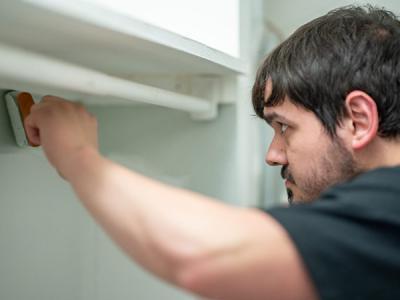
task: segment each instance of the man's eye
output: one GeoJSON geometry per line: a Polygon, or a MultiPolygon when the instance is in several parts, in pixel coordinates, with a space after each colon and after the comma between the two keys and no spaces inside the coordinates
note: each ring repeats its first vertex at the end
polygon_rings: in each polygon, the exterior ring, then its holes
{"type": "Polygon", "coordinates": [[[280,133],[283,134],[284,134],[288,127],[288,125],[287,124],[279,123],[280,127],[280,133]]]}

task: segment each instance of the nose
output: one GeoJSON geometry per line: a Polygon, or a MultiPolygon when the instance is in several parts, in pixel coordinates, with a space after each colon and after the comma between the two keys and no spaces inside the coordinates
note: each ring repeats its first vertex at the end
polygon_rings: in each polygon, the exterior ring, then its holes
{"type": "Polygon", "coordinates": [[[273,166],[282,165],[286,165],[288,164],[285,147],[283,143],[281,143],[275,138],[274,138],[270,145],[268,150],[266,154],[265,160],[267,164],[273,166]]]}

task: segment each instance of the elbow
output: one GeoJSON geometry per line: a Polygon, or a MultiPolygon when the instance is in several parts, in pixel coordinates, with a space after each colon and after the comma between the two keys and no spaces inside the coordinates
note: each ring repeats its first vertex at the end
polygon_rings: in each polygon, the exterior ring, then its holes
{"type": "Polygon", "coordinates": [[[171,236],[167,239],[163,238],[153,240],[151,244],[146,247],[147,251],[143,249],[145,260],[140,261],[144,267],[157,276],[165,280],[174,285],[191,292],[196,292],[199,280],[201,280],[197,271],[197,267],[202,258],[206,256],[206,252],[202,246],[194,244],[186,239],[179,239],[171,236]]]}
{"type": "Polygon", "coordinates": [[[221,289],[228,286],[230,277],[227,271],[226,262],[230,265],[235,264],[232,260],[234,257],[226,253],[225,249],[209,246],[211,247],[199,247],[192,251],[179,255],[179,263],[174,273],[174,284],[179,287],[189,292],[208,299],[233,299],[225,297],[221,289]]]}
{"type": "Polygon", "coordinates": [[[210,249],[208,249],[199,245],[192,245],[175,243],[173,247],[169,248],[169,251],[164,248],[164,255],[165,261],[168,261],[166,268],[168,270],[167,279],[169,281],[173,284],[192,293],[204,296],[203,289],[205,278],[207,276],[205,271],[210,262],[211,253],[210,249]]]}
{"type": "Polygon", "coordinates": [[[211,278],[206,275],[209,274],[205,269],[207,264],[204,259],[202,259],[197,256],[190,258],[186,258],[185,260],[175,274],[175,284],[179,287],[192,293],[205,297],[210,297],[207,292],[209,291],[204,287],[209,285],[205,282],[211,278]]]}

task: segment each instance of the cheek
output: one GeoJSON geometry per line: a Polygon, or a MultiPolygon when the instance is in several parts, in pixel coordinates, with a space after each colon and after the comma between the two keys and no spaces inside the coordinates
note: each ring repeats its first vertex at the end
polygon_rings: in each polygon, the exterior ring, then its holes
{"type": "Polygon", "coordinates": [[[300,131],[293,132],[285,141],[288,159],[288,161],[291,157],[293,161],[307,163],[308,160],[319,157],[326,151],[326,147],[329,143],[326,136],[322,133],[316,130],[304,131],[306,130],[298,130],[300,131]],[[309,133],[314,131],[314,134],[309,133]]]}
{"type": "Polygon", "coordinates": [[[290,173],[294,178],[296,182],[300,179],[305,177],[308,171],[310,167],[309,162],[309,158],[305,158],[303,155],[299,155],[299,153],[288,153],[287,157],[289,166],[288,168],[290,173]]]}
{"type": "Polygon", "coordinates": [[[314,154],[313,153],[313,146],[306,140],[294,138],[290,138],[286,144],[286,152],[289,165],[294,165],[306,163],[314,154]]]}
{"type": "Polygon", "coordinates": [[[311,141],[294,140],[287,146],[287,158],[289,166],[289,170],[292,174],[295,180],[310,176],[312,176],[312,171],[315,167],[316,162],[318,162],[320,157],[322,156],[324,152],[319,143],[315,143],[311,141]]]}

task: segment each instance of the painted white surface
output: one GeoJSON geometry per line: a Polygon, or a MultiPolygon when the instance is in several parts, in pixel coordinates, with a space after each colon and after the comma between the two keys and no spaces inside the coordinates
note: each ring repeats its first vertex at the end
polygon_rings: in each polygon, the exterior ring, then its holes
{"type": "MultiPolygon", "coordinates": [[[[14,144],[4,107],[4,103],[0,101],[0,217],[0,294],[0,299],[24,300],[63,299],[93,300],[124,299],[178,299],[193,299],[193,297],[162,283],[138,268],[119,251],[93,222],[75,198],[70,189],[49,166],[38,150],[30,151],[17,149],[14,144]]],[[[263,162],[259,147],[254,140],[258,121],[252,115],[249,98],[252,81],[251,77],[242,76],[231,88],[240,101],[238,106],[221,106],[218,119],[208,122],[193,122],[188,114],[179,111],[154,107],[92,107],[91,112],[99,118],[101,152],[113,160],[159,180],[196,191],[236,205],[257,204],[259,188],[256,183],[259,170],[254,164],[263,162]]],[[[74,59],[79,58],[81,65],[113,74],[129,76],[130,69],[125,60],[131,58],[125,37],[94,30],[90,27],[75,27],[75,23],[53,17],[53,21],[46,19],[40,26],[56,23],[61,26],[49,26],[47,37],[41,37],[34,25],[31,29],[32,38],[23,30],[19,39],[7,34],[5,27],[0,27],[2,38],[33,50],[47,51],[53,56],[77,63],[74,59]],[[84,38],[69,44],[70,40],[57,39],[59,30],[81,30],[84,38]],[[103,42],[109,38],[124,42],[114,51],[103,42]],[[53,40],[52,49],[46,48],[41,42],[47,39],[53,40]],[[104,51],[89,52],[98,42],[104,51]]],[[[215,61],[209,66],[202,57],[193,59],[168,48],[164,48],[167,54],[172,50],[172,56],[165,55],[158,49],[153,55],[151,43],[143,42],[145,55],[139,51],[135,54],[145,60],[138,62],[137,72],[180,72],[194,70],[191,75],[211,71],[220,74],[236,74],[235,68],[228,67],[228,72],[213,67],[224,64],[215,61]]],[[[249,45],[254,45],[258,37],[253,35],[252,26],[260,21],[251,13],[254,9],[249,1],[243,1],[248,13],[243,31],[241,52],[246,58],[251,58],[254,52],[249,45]]],[[[5,1],[0,2],[0,15],[7,2],[11,11],[20,1],[5,1]]],[[[9,20],[12,14],[2,14],[9,20]]],[[[44,4],[44,0],[32,0],[44,4]]]]}
{"type": "MultiPolygon", "coordinates": [[[[194,299],[189,295],[177,290],[147,274],[125,257],[93,222],[73,194],[69,187],[48,164],[38,149],[19,149],[14,144],[3,101],[0,101],[0,245],[0,299],[21,300],[74,299],[83,300],[134,299],[194,299]]],[[[167,109],[148,107],[98,107],[89,109],[99,120],[101,151],[111,159],[144,174],[171,184],[191,189],[234,204],[240,204],[240,186],[237,175],[239,158],[237,149],[238,135],[234,106],[223,106],[219,119],[205,123],[193,122],[186,113],[167,109]]]]}
{"type": "Polygon", "coordinates": [[[151,73],[156,74],[234,74],[247,71],[245,63],[239,59],[195,41],[146,23],[86,2],[72,1],[30,0],[26,1],[18,0],[1,0],[0,5],[0,39],[3,43],[29,50],[83,66],[99,70],[108,74],[127,78],[134,75],[151,73]]]}
{"type": "Polygon", "coordinates": [[[2,85],[12,89],[27,90],[34,93],[48,94],[51,93],[61,96],[65,93],[73,93],[79,95],[79,100],[85,101],[85,97],[92,96],[94,104],[108,104],[112,105],[124,103],[126,104],[133,101],[161,106],[196,113],[205,113],[211,110],[212,106],[209,101],[195,97],[176,93],[169,91],[123,79],[107,75],[103,73],[36,54],[13,47],[6,46],[0,43],[0,81],[2,85]],[[36,70],[41,70],[41,74],[39,77],[36,70]]]}
{"type": "MultiPolygon", "coordinates": [[[[63,299],[93,300],[124,299],[195,299],[191,296],[164,283],[144,272],[123,255],[93,222],[78,202],[68,186],[50,167],[38,150],[18,149],[14,144],[3,101],[0,101],[0,238],[1,243],[0,264],[0,299],[24,300],[63,299]]],[[[104,154],[114,160],[154,178],[208,195],[233,204],[244,205],[249,198],[242,197],[243,177],[247,175],[239,166],[239,135],[236,106],[221,106],[221,114],[216,120],[208,122],[193,122],[188,113],[154,107],[98,107],[90,110],[99,120],[101,150],[104,154]]],[[[130,76],[129,72],[124,73],[130,53],[128,46],[121,54],[123,58],[110,50],[102,38],[121,39],[119,35],[101,35],[95,29],[56,18],[58,26],[49,26],[49,19],[41,19],[40,26],[46,27],[45,35],[33,25],[29,27],[30,35],[24,30],[11,32],[0,26],[2,42],[12,41],[19,46],[45,53],[55,57],[112,74],[130,76]],[[59,30],[71,30],[82,33],[82,39],[65,40],[59,37],[59,30]],[[105,52],[84,52],[98,43],[105,52]],[[41,42],[49,40],[53,42],[46,44],[41,42]],[[87,49],[86,37],[90,43],[87,49]],[[110,56],[101,57],[104,53],[110,56]]],[[[152,43],[144,41],[145,49],[135,52],[141,60],[137,72],[160,73],[172,71],[177,73],[188,71],[192,74],[212,73],[221,74],[236,74],[235,70],[215,60],[210,64],[202,56],[192,59],[195,55],[183,55],[173,47],[158,48],[153,52],[152,43]]],[[[0,88],[22,87],[23,75],[18,72],[13,80],[2,80],[0,88]]],[[[8,13],[1,16],[0,22],[17,21],[11,12],[20,1],[9,2],[8,13]]],[[[36,66],[39,81],[46,77],[39,74],[46,70],[36,66]]],[[[7,1],[1,1],[0,14],[4,13],[7,1]]],[[[205,53],[217,53],[213,49],[201,46],[205,53]]],[[[224,59],[231,59],[226,54],[217,54],[224,59]]],[[[27,19],[39,16],[26,13],[27,19]]],[[[42,87],[48,91],[49,86],[46,82],[42,87]]],[[[63,84],[70,82],[64,78],[63,84]]]]}
{"type": "Polygon", "coordinates": [[[200,1],[196,0],[171,0],[167,1],[151,0],[116,0],[112,1],[106,0],[82,0],[80,1],[94,3],[109,8],[119,13],[142,20],[149,23],[179,34],[234,56],[239,57],[239,0],[204,0],[200,1]]]}

